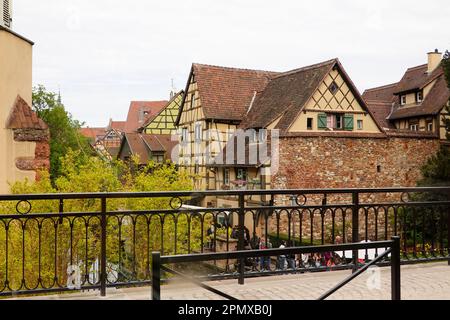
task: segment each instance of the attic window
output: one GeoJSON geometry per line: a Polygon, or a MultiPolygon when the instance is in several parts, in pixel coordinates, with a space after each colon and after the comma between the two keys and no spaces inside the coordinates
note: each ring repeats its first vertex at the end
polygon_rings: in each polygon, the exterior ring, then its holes
{"type": "Polygon", "coordinates": [[[337,92],[338,88],[337,84],[333,81],[328,88],[330,92],[334,95],[337,92]]]}
{"type": "Polygon", "coordinates": [[[423,91],[421,90],[417,92],[416,95],[416,102],[420,103],[421,102],[423,101],[423,91]]]}
{"type": "Polygon", "coordinates": [[[400,98],[400,103],[401,105],[405,105],[406,103],[406,95],[401,95],[400,98]]]}

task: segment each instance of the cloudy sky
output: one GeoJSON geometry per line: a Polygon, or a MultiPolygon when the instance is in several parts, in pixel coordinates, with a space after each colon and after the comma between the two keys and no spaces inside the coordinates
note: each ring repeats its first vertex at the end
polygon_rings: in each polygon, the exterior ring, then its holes
{"type": "Polygon", "coordinates": [[[90,126],[105,126],[111,116],[115,120],[125,120],[130,100],[168,100],[172,78],[177,89],[184,89],[192,62],[265,70],[284,71],[338,57],[360,90],[397,81],[407,67],[426,63],[426,53],[437,48],[443,51],[450,46],[449,26],[450,6],[448,0],[410,1],[375,0],[367,1],[355,0],[275,1],[253,0],[126,0],[13,0],[13,30],[35,41],[33,80],[34,84],[42,84],[54,92],[60,89],[67,109],[78,119],[90,126]]]}

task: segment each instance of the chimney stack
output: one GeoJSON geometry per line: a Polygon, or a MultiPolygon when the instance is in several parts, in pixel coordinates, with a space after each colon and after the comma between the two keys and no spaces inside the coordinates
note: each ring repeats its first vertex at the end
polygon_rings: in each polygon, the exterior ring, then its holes
{"type": "Polygon", "coordinates": [[[12,28],[12,0],[0,0],[0,26],[10,29],[12,28]]]}
{"type": "Polygon", "coordinates": [[[428,55],[428,68],[427,72],[430,73],[434,71],[440,64],[442,59],[442,53],[439,52],[436,48],[434,52],[429,52],[428,55]]]}

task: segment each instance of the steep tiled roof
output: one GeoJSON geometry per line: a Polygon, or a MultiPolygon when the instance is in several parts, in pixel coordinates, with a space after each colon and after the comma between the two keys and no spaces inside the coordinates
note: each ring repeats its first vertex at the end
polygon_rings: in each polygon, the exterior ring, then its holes
{"type": "Polygon", "coordinates": [[[328,73],[334,68],[338,69],[362,108],[374,117],[371,111],[366,105],[350,78],[337,58],[327,61],[280,74],[272,79],[266,87],[263,92],[258,94],[241,124],[240,127],[244,129],[253,128],[264,128],[273,123],[276,119],[280,118],[275,128],[280,130],[280,135],[286,135],[291,125],[302,111],[308,101],[318,88],[321,83],[328,73]]]}
{"type": "Polygon", "coordinates": [[[253,104],[241,125],[242,128],[264,128],[280,116],[283,115],[277,126],[277,129],[286,130],[318,87],[321,82],[337,62],[337,58],[322,63],[294,70],[280,74],[272,79],[263,91],[257,94],[253,104]]]}
{"type": "Polygon", "coordinates": [[[399,83],[394,83],[387,85],[383,86],[369,89],[365,90],[363,94],[362,95],[363,99],[367,102],[369,101],[386,102],[392,102],[394,97],[394,93],[398,84],[399,83]]]}
{"type": "Polygon", "coordinates": [[[428,67],[426,63],[425,65],[422,65],[410,68],[407,70],[395,89],[394,95],[396,94],[413,90],[422,89],[425,85],[429,83],[441,75],[443,71],[441,66],[438,67],[433,71],[429,74],[427,71],[428,67]]]}
{"type": "Polygon", "coordinates": [[[126,121],[111,121],[111,125],[110,123],[111,129],[112,129],[116,130],[120,132],[124,132],[125,127],[126,123],[126,121]]]}
{"type": "Polygon", "coordinates": [[[8,119],[6,123],[6,128],[11,129],[39,129],[44,130],[48,128],[47,124],[41,119],[37,115],[31,108],[24,99],[19,96],[17,96],[15,103],[12,109],[8,119]]]}
{"type": "Polygon", "coordinates": [[[135,133],[126,133],[119,152],[118,151],[119,157],[124,143],[128,143],[132,155],[139,155],[140,164],[147,164],[149,161],[151,152],[161,153],[165,153],[166,158],[170,158],[172,150],[178,143],[178,141],[172,141],[171,135],[158,135],[135,133]]]}
{"type": "Polygon", "coordinates": [[[251,102],[255,92],[262,91],[266,86],[271,78],[277,74],[275,72],[255,70],[222,67],[199,64],[193,64],[192,70],[197,84],[204,113],[206,118],[210,119],[227,120],[235,120],[240,121],[247,110],[251,102]]]}
{"type": "Polygon", "coordinates": [[[421,104],[417,104],[412,106],[400,106],[397,101],[394,106],[394,110],[390,116],[389,119],[393,120],[396,119],[412,117],[428,115],[435,115],[439,114],[443,107],[446,105],[450,98],[450,91],[447,86],[447,83],[443,74],[441,74],[437,79],[431,90],[425,98],[421,104]]]}
{"type": "Polygon", "coordinates": [[[364,92],[363,97],[371,111],[373,112],[377,121],[382,126],[391,129],[396,129],[389,121],[404,118],[431,115],[437,115],[450,99],[450,92],[447,86],[443,72],[442,66],[437,67],[433,72],[427,73],[428,66],[426,64],[407,69],[407,70],[399,83],[376,88],[369,89],[364,92]],[[399,102],[398,94],[405,92],[410,92],[422,89],[434,81],[436,81],[431,90],[422,102],[411,105],[401,106],[399,102]]]}
{"type": "Polygon", "coordinates": [[[99,137],[103,137],[106,133],[106,128],[95,127],[91,128],[92,127],[87,127],[85,128],[80,128],[79,133],[80,131],[80,134],[89,139],[92,139],[94,143],[98,136],[99,137]]]}
{"type": "Polygon", "coordinates": [[[146,164],[149,160],[149,151],[146,145],[141,137],[141,134],[135,133],[126,133],[124,139],[124,143],[128,143],[130,150],[132,155],[136,156],[137,155],[139,156],[140,164],[146,164]]]}
{"type": "Polygon", "coordinates": [[[126,122],[124,129],[124,132],[130,133],[137,132],[137,129],[140,127],[146,122],[148,118],[152,117],[157,114],[160,110],[164,108],[168,101],[132,101],[130,104],[129,110],[126,122]],[[142,116],[140,112],[144,112],[147,114],[142,116]]]}
{"type": "Polygon", "coordinates": [[[172,140],[172,136],[170,135],[143,134],[142,133],[142,137],[145,142],[152,152],[165,152],[166,156],[166,157],[170,159],[173,148],[177,145],[178,145],[178,139],[172,140]]]}
{"type": "Polygon", "coordinates": [[[391,102],[375,101],[366,101],[366,103],[368,107],[371,111],[374,117],[374,119],[378,124],[380,127],[390,129],[395,129],[395,125],[391,123],[388,119],[389,116],[392,110],[393,103],[391,102]]]}

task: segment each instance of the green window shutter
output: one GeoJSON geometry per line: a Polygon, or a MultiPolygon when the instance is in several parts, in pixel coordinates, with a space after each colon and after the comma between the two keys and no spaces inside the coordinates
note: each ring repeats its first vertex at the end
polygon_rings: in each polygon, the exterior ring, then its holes
{"type": "Polygon", "coordinates": [[[344,114],[344,129],[346,130],[353,131],[354,125],[354,116],[350,114],[346,114],[345,116],[344,114]]]}
{"type": "Polygon", "coordinates": [[[319,114],[318,117],[318,129],[326,129],[327,127],[327,115],[325,114],[319,114]]]}

